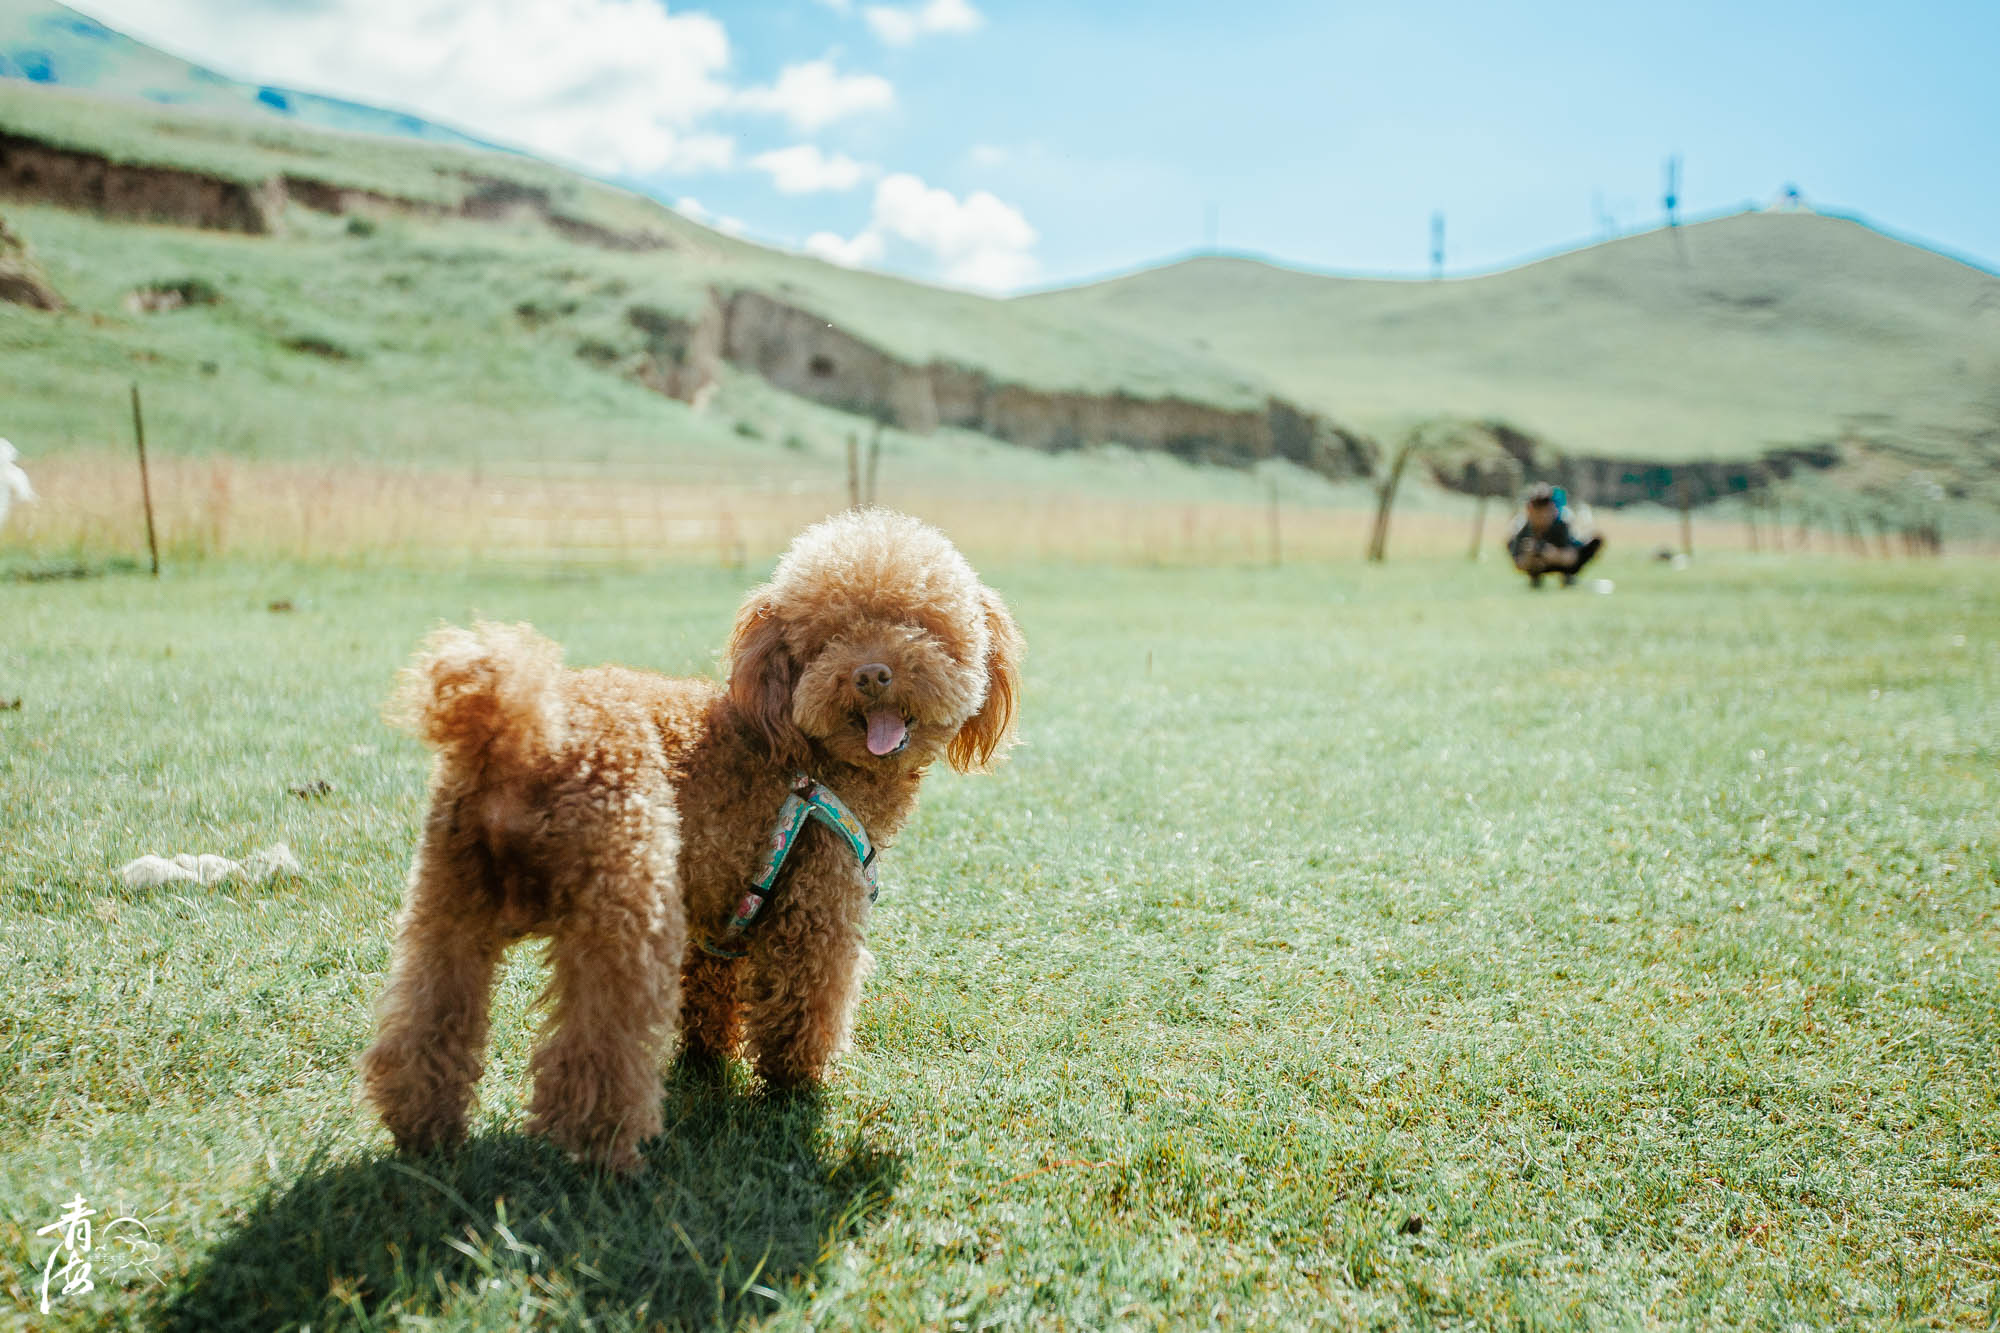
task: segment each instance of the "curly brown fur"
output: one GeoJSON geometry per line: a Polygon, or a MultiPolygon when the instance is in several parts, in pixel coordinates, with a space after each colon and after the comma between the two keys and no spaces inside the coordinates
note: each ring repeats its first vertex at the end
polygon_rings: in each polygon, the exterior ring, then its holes
{"type": "Polygon", "coordinates": [[[779,889],[748,936],[746,958],[718,959],[697,946],[720,933],[754,870],[795,770],[830,786],[883,844],[908,820],[923,773],[941,758],[962,772],[986,768],[1012,742],[1023,641],[1007,610],[940,532],[902,515],[868,509],[810,527],[742,606],[729,646],[727,685],[612,668],[566,670],[557,647],[522,624],[437,631],[402,678],[391,713],[436,750],[427,817],[406,892],[374,1043],[362,1058],[363,1089],[404,1150],[450,1147],[462,1139],[486,1044],[491,985],[503,950],[526,936],[548,940],[547,1020],[534,1057],[530,1128],[574,1152],[622,1170],[637,1165],[639,1145],[660,1129],[659,1061],[678,1030],[687,1059],[714,1062],[745,1053],[773,1087],[816,1084],[848,1040],[860,985],[872,961],[863,942],[869,907],[865,882],[846,844],[810,823],[795,847],[779,889]]]}

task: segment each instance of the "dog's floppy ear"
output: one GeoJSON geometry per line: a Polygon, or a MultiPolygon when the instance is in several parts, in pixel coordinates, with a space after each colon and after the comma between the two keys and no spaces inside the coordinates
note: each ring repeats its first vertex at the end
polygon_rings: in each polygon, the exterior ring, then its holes
{"type": "Polygon", "coordinates": [[[730,640],[728,687],[733,704],[764,738],[774,764],[799,766],[807,762],[807,741],[791,719],[792,693],[800,669],[785,644],[779,619],[768,601],[752,596],[740,613],[730,640]]]}
{"type": "Polygon", "coordinates": [[[1001,599],[990,589],[981,589],[991,642],[987,662],[988,682],[985,700],[977,713],[966,722],[948,745],[947,760],[959,773],[985,770],[1013,738],[1020,684],[1019,667],[1026,647],[1022,635],[1001,599]]]}

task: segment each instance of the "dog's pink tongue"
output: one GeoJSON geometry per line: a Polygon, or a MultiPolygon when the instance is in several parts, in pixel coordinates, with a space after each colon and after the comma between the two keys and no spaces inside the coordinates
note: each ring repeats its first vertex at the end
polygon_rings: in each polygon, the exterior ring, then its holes
{"type": "Polygon", "coordinates": [[[890,709],[877,709],[867,716],[867,746],[872,755],[885,756],[895,751],[905,742],[907,727],[905,720],[900,714],[890,709]]]}

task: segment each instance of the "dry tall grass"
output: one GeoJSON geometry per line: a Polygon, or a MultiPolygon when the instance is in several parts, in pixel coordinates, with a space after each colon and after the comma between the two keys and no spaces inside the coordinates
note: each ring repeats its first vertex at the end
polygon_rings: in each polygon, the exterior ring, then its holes
{"type": "MultiPolygon", "coordinates": [[[[182,562],[210,557],[615,565],[694,560],[744,565],[778,552],[801,527],[846,503],[843,490],[795,475],[761,484],[676,483],[671,477],[511,470],[445,471],[274,463],[169,456],[153,459],[152,484],[163,560],[182,562]]],[[[1359,560],[1371,515],[1358,508],[1282,506],[1274,549],[1270,510],[1261,504],[1054,496],[997,486],[974,493],[942,487],[893,492],[884,501],[935,522],[976,557],[1184,564],[1359,560]]],[[[39,459],[33,472],[41,503],[18,509],[0,541],[0,550],[36,559],[93,559],[144,552],[143,514],[137,470],[129,455],[80,452],[39,459]]],[[[1469,507],[1464,511],[1406,510],[1394,517],[1389,556],[1464,554],[1471,534],[1469,507]]],[[[1613,543],[1627,551],[1679,545],[1675,522],[1604,513],[1598,516],[1613,543]]],[[[1739,522],[1697,522],[1696,550],[1746,550],[1749,535],[1739,522]]],[[[1848,548],[1840,534],[1786,532],[1786,550],[1836,554],[1848,548]]],[[[1490,508],[1481,539],[1489,558],[1496,558],[1505,515],[1490,508]]]]}

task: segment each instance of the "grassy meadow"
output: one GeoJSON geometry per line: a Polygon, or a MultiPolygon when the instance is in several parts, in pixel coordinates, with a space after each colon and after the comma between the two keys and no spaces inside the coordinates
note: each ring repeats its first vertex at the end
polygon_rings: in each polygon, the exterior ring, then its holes
{"type": "MultiPolygon", "coordinates": [[[[1597,247],[1505,273],[1437,283],[1333,279],[1217,256],[1070,291],[1000,301],[835,267],[712,231],[656,204],[531,159],[77,96],[0,78],[0,130],[251,184],[290,174],[397,198],[344,218],[293,207],[270,237],[123,223],[9,199],[3,212],[69,305],[53,314],[0,304],[0,420],[40,493],[0,539],[0,1328],[1825,1328],[1995,1328],[2000,1315],[2000,588],[1985,562],[2000,511],[2000,279],[1840,219],[1755,213],[1597,247]],[[946,527],[1014,604],[1031,644],[1021,748],[994,777],[933,776],[919,818],[888,854],[855,1048],[821,1096],[770,1100],[738,1069],[719,1086],[663,1070],[667,1126],[637,1180],[602,1179],[519,1134],[539,968],[526,949],[505,970],[475,1137],[452,1158],[398,1159],[353,1088],[422,802],[425,756],[377,718],[395,668],[439,619],[530,619],[588,662],[708,673],[739,597],[797,528],[846,501],[850,446],[871,428],[727,367],[700,411],[641,386],[657,327],[736,287],[773,293],[908,361],[953,361],[1012,384],[1260,407],[1275,392],[1391,443],[1420,418],[1502,419],[1570,453],[1683,462],[1837,442],[1840,467],[1701,512],[1687,569],[1643,558],[1680,534],[1676,514],[1604,512],[1615,593],[1528,591],[1499,562],[1496,505],[1468,562],[1473,502],[1411,475],[1384,568],[1361,564],[1369,491],[1277,463],[1226,471],[1112,446],[1039,454],[963,432],[882,432],[878,497],[946,527]],[[115,872],[142,853],[248,854],[282,839],[303,870],[265,882],[129,890],[115,872]],[[467,173],[544,192],[559,213],[665,243],[643,254],[572,244],[535,219],[441,220],[480,187],[467,173]],[[76,1194],[101,1210],[95,1288],[39,1300],[51,1226],[76,1194]],[[147,579],[127,389],[143,387],[165,577],[147,579]],[[1941,521],[1950,559],[1889,560],[1891,521],[1941,521]],[[104,1221],[141,1219],[152,1248],[124,1248],[104,1221]]],[[[245,95],[155,52],[108,89],[191,80],[218,101],[245,95]]]]}
{"type": "Polygon", "coordinates": [[[1616,594],[1527,592],[1489,561],[1147,567],[986,561],[1031,641],[1021,748],[995,777],[932,777],[918,819],[888,854],[856,1046],[822,1097],[768,1102],[738,1072],[721,1088],[666,1074],[667,1126],[639,1180],[601,1180],[518,1133],[538,967],[523,949],[505,973],[474,1140],[452,1159],[399,1160],[352,1094],[422,795],[423,756],[375,717],[397,663],[438,618],[526,617],[567,644],[571,658],[708,672],[737,597],[763,567],[544,572],[220,560],[69,582],[0,583],[0,745],[0,1325],[68,1328],[713,1327],[1992,1328],[2000,1303],[2000,588],[1980,564],[1717,555],[1675,572],[1625,549],[1609,558],[1616,594]],[[47,1227],[72,1195],[150,1227],[152,1269],[100,1264],[96,1288],[35,1312],[47,1227]],[[262,884],[127,891],[115,870],[143,852],[246,853],[282,838],[304,872],[262,884]]]}

